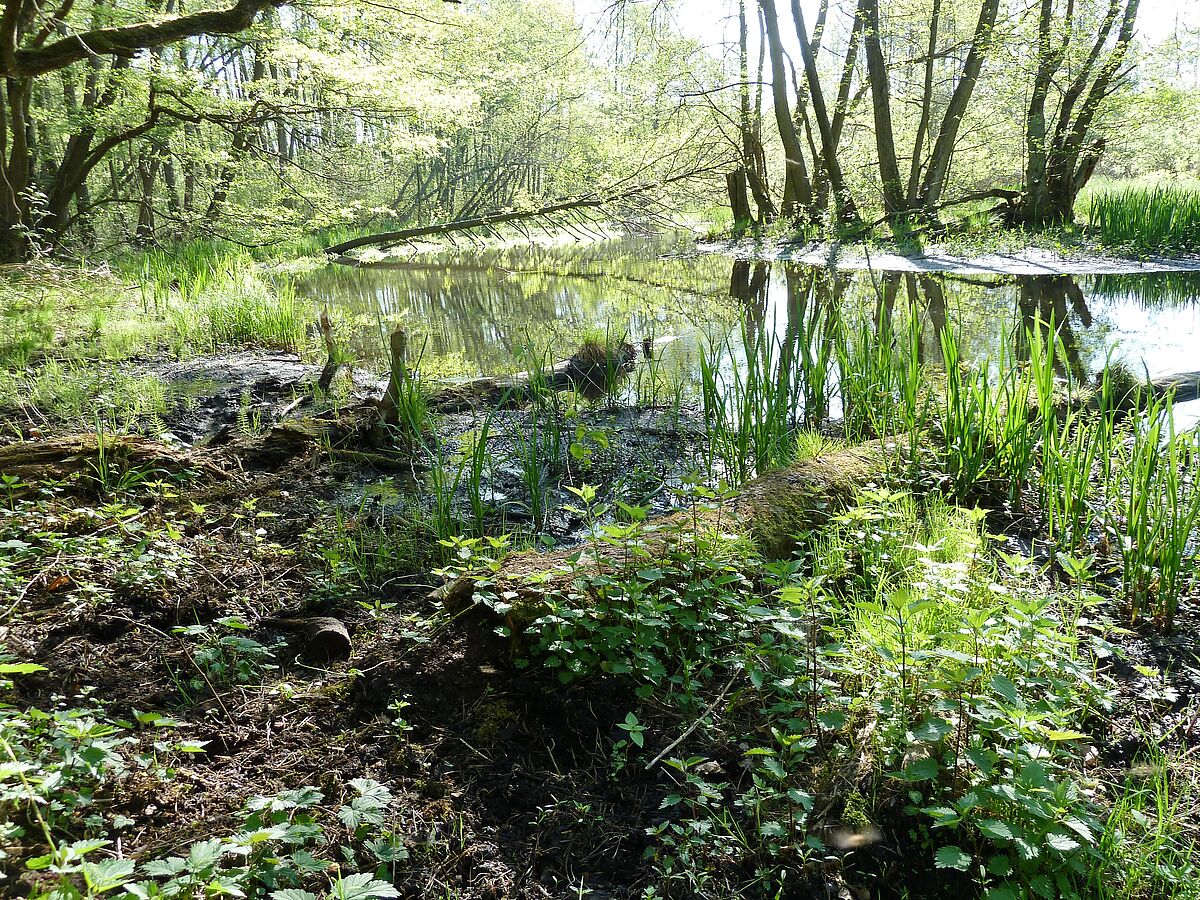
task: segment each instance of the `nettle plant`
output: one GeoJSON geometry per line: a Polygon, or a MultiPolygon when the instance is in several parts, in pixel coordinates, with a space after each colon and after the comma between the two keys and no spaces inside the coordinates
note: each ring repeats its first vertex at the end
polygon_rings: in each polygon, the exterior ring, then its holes
{"type": "MultiPolygon", "coordinates": [[[[409,853],[391,823],[392,794],[386,786],[365,777],[350,781],[348,796],[330,811],[322,792],[313,786],[252,798],[244,807],[241,828],[232,834],[198,841],[184,855],[142,860],[108,856],[113,832],[134,822],[101,814],[106,788],[119,779],[130,765],[148,765],[154,755],[133,751],[146,748],[126,725],[101,719],[95,711],[74,710],[52,716],[4,712],[1,738],[10,763],[0,766],[0,813],[5,814],[0,836],[8,843],[40,830],[46,853],[24,860],[24,868],[35,875],[30,900],[82,900],[106,896],[137,900],[226,896],[291,900],[366,900],[399,896],[391,881],[409,853]],[[71,840],[64,836],[79,833],[81,825],[94,836],[71,840]]],[[[146,714],[138,720],[155,729],[176,724],[161,716],[146,714]]],[[[156,775],[167,780],[172,772],[160,766],[156,775]]],[[[177,744],[169,749],[191,750],[197,745],[177,744]]],[[[152,748],[168,749],[162,741],[153,741],[152,748]]]]}
{"type": "Polygon", "coordinates": [[[269,672],[277,669],[272,649],[246,634],[249,627],[244,621],[236,617],[223,617],[210,624],[199,624],[174,627],[173,632],[192,643],[190,656],[195,668],[194,676],[181,681],[180,686],[193,693],[229,684],[249,684],[260,680],[269,672]]]}
{"type": "MultiPolygon", "coordinates": [[[[719,895],[724,891],[774,894],[839,848],[829,845],[829,833],[850,827],[863,834],[886,827],[894,839],[927,854],[927,866],[960,872],[996,900],[1079,895],[1087,871],[1102,863],[1095,844],[1101,828],[1078,771],[1084,723],[1110,703],[1109,693],[1081,652],[1076,627],[1086,595],[1053,592],[1023,560],[997,561],[983,532],[983,513],[954,507],[937,498],[874,490],[818,535],[810,535],[793,561],[767,563],[700,514],[654,531],[640,521],[593,527],[593,545],[578,554],[566,587],[546,594],[544,612],[526,629],[529,654],[567,681],[603,673],[628,679],[654,709],[669,707],[726,747],[740,744],[745,775],[733,782],[725,766],[697,755],[666,758],[680,789],[666,797],[649,854],[668,893],[719,895]],[[873,803],[851,816],[847,789],[873,803]],[[830,774],[849,768],[859,773],[854,785],[830,774]]],[[[655,746],[653,727],[633,712],[625,720],[618,771],[655,746]]],[[[542,585],[565,583],[547,573],[542,585]]]]}

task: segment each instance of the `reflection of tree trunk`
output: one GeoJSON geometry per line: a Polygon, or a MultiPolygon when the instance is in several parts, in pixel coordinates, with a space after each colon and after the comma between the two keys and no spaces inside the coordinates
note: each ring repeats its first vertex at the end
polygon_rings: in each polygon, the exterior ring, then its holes
{"type": "Polygon", "coordinates": [[[877,334],[890,333],[893,318],[895,303],[898,293],[901,276],[899,272],[885,272],[882,277],[882,285],[877,296],[876,317],[876,328],[877,334]]]}
{"type": "MultiPolygon", "coordinates": [[[[946,301],[943,285],[939,279],[930,275],[921,275],[919,281],[926,298],[927,310],[934,340],[939,342],[948,325],[946,301]]],[[[915,290],[910,284],[910,290],[915,294],[915,290]]],[[[939,350],[934,355],[941,355],[939,350]]]]}
{"type": "Polygon", "coordinates": [[[1069,305],[1081,313],[1081,320],[1085,323],[1092,321],[1081,288],[1072,276],[1027,276],[1019,278],[1018,306],[1020,314],[1020,332],[1015,336],[1019,359],[1029,359],[1028,335],[1051,325],[1061,345],[1061,353],[1056,353],[1056,367],[1062,376],[1081,384],[1088,380],[1088,375],[1071,322],[1069,305]]]}

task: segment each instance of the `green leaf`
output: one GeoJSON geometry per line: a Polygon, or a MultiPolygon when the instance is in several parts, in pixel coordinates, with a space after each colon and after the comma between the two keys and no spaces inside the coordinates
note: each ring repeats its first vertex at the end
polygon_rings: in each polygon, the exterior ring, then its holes
{"type": "Polygon", "coordinates": [[[823,729],[831,731],[837,730],[843,727],[847,721],[847,717],[845,713],[838,711],[828,711],[823,713],[819,714],[818,719],[823,729]]]}
{"type": "Polygon", "coordinates": [[[987,837],[993,840],[999,840],[1008,841],[1014,838],[1013,832],[1008,824],[1002,821],[995,819],[983,819],[978,824],[979,830],[987,837]]]}
{"type": "Polygon", "coordinates": [[[135,867],[135,862],[130,859],[107,859],[98,863],[82,862],[82,871],[85,881],[92,892],[99,893],[105,893],[121,886],[132,877],[135,867]]]}
{"type": "Polygon", "coordinates": [[[317,895],[311,892],[305,890],[293,888],[272,891],[269,896],[273,900],[318,900],[317,895]]]}
{"type": "Polygon", "coordinates": [[[1048,834],[1046,838],[1048,845],[1059,852],[1066,853],[1072,852],[1080,848],[1080,844],[1073,837],[1062,831],[1055,831],[1048,834]]]}
{"type": "Polygon", "coordinates": [[[218,838],[199,842],[191,846],[186,862],[186,866],[189,871],[196,873],[210,869],[214,867],[223,854],[222,842],[218,838]]]}
{"type": "Polygon", "coordinates": [[[1087,739],[1089,736],[1081,732],[1068,730],[1064,731],[1049,729],[1043,729],[1043,733],[1047,739],[1053,742],[1068,741],[1073,741],[1087,739]]]}
{"type": "Polygon", "coordinates": [[[379,782],[366,778],[357,778],[350,781],[350,786],[355,789],[363,800],[372,805],[382,807],[391,803],[393,796],[389,788],[379,782]]]}
{"type": "Polygon", "coordinates": [[[375,879],[371,873],[358,873],[337,880],[333,885],[329,896],[335,900],[372,900],[377,897],[381,900],[399,897],[399,892],[394,886],[387,882],[375,879]]]}
{"type": "Polygon", "coordinates": [[[929,717],[912,733],[913,739],[920,742],[933,743],[938,741],[950,733],[952,726],[948,721],[938,717],[929,717]]]}
{"type": "Polygon", "coordinates": [[[990,679],[989,684],[994,691],[999,694],[1012,705],[1017,705],[1019,701],[1019,696],[1017,687],[1011,680],[1004,676],[997,674],[990,679]]]}
{"type": "Polygon", "coordinates": [[[0,675],[21,674],[29,674],[40,671],[46,671],[46,667],[32,663],[0,663],[0,675]]]}
{"type": "Polygon", "coordinates": [[[910,762],[897,776],[903,780],[913,782],[931,780],[937,777],[939,770],[938,762],[930,756],[910,762]]]}
{"type": "Polygon", "coordinates": [[[935,852],[935,864],[937,868],[954,869],[965,872],[971,864],[972,857],[957,845],[946,845],[935,852]]]}

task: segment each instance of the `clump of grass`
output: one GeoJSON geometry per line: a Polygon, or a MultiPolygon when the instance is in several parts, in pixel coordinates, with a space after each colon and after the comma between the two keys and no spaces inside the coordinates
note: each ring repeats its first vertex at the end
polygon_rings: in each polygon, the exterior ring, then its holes
{"type": "Polygon", "coordinates": [[[190,281],[185,278],[176,283],[178,300],[170,306],[169,317],[174,330],[173,343],[177,352],[211,352],[226,346],[248,346],[282,350],[302,350],[306,343],[309,315],[297,298],[293,284],[287,280],[269,281],[245,258],[232,257],[224,260],[215,271],[200,270],[190,281]]]}
{"type": "Polygon", "coordinates": [[[1088,213],[1089,223],[1104,243],[1112,246],[1125,247],[1141,252],[1172,250],[1193,251],[1200,250],[1200,189],[1170,185],[1148,185],[1133,184],[1102,191],[1092,196],[1088,213]]]}

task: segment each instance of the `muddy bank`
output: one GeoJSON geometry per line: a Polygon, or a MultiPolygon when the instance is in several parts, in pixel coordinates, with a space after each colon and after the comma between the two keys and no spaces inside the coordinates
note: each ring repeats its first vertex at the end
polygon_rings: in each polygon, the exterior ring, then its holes
{"type": "Polygon", "coordinates": [[[1030,248],[1009,252],[993,252],[970,255],[955,254],[936,246],[930,247],[921,253],[905,253],[873,249],[865,246],[816,243],[760,242],[741,240],[699,244],[701,252],[729,254],[736,258],[781,261],[853,271],[873,271],[907,273],[941,273],[977,276],[1129,275],[1174,272],[1200,272],[1200,255],[1160,256],[1137,258],[1108,254],[1096,249],[1083,249],[1075,253],[1062,253],[1040,248],[1030,248]]]}

